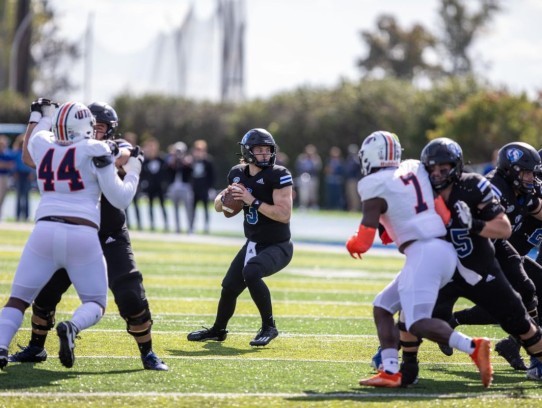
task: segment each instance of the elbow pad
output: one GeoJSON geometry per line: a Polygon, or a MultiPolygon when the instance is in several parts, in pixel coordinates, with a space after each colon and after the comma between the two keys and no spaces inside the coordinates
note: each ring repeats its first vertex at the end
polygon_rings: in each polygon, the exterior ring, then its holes
{"type": "Polygon", "coordinates": [[[104,156],[94,157],[92,160],[94,164],[97,168],[103,168],[113,163],[113,156],[111,155],[106,155],[104,156]]]}

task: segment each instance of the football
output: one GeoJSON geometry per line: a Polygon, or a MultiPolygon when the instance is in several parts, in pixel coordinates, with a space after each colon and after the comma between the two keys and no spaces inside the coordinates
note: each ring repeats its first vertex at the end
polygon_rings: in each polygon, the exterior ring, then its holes
{"type": "Polygon", "coordinates": [[[222,207],[224,216],[228,218],[232,217],[238,214],[242,210],[244,205],[243,201],[234,199],[233,195],[229,189],[222,195],[222,207]]]}

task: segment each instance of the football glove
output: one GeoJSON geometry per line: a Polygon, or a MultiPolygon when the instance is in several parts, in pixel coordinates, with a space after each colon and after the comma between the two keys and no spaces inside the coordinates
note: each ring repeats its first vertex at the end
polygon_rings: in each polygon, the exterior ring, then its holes
{"type": "Polygon", "coordinates": [[[393,240],[389,235],[386,229],[380,234],[380,238],[383,245],[388,245],[394,242],[393,241],[393,240]]]}
{"type": "Polygon", "coordinates": [[[59,104],[50,100],[46,98],[40,98],[35,100],[31,103],[30,110],[30,115],[29,122],[38,122],[41,118],[43,116],[52,118],[55,114],[56,110],[59,106],[59,104]]]}
{"type": "Polygon", "coordinates": [[[467,229],[473,233],[479,234],[485,226],[486,222],[479,219],[473,218],[471,211],[467,204],[463,201],[459,200],[454,205],[454,210],[460,223],[462,227],[467,229]]]}
{"type": "Polygon", "coordinates": [[[459,200],[460,201],[455,202],[453,207],[459,221],[462,227],[467,229],[470,231],[472,227],[472,215],[470,209],[467,204],[463,201],[459,200]]]}
{"type": "Polygon", "coordinates": [[[361,254],[367,252],[371,246],[374,240],[376,233],[376,228],[368,227],[362,224],[361,223],[357,233],[352,236],[346,243],[346,247],[351,256],[356,259],[362,259],[361,254]]]}
{"type": "Polygon", "coordinates": [[[138,158],[134,157],[130,157],[127,162],[128,163],[124,164],[123,168],[127,175],[130,174],[134,174],[138,176],[140,175],[142,167],[142,163],[138,158]]]}

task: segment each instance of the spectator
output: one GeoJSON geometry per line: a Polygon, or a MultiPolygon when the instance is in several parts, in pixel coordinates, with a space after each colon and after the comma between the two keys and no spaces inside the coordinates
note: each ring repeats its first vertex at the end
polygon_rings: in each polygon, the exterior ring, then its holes
{"type": "Polygon", "coordinates": [[[163,217],[165,231],[169,231],[167,212],[165,206],[165,193],[167,190],[167,165],[165,159],[160,151],[160,143],[156,138],[152,137],[144,141],[143,149],[145,157],[141,174],[141,191],[147,195],[149,208],[150,226],[151,231],[155,231],[154,206],[154,201],[158,198],[163,217]]]}
{"type": "Polygon", "coordinates": [[[215,173],[213,161],[209,155],[207,149],[207,141],[199,139],[195,141],[193,145],[192,152],[193,161],[192,166],[192,179],[191,179],[194,201],[193,199],[192,216],[190,224],[190,233],[193,232],[197,204],[200,202],[203,204],[205,224],[204,225],[204,232],[209,234],[209,211],[208,209],[209,197],[212,193],[215,180],[215,173]]]}
{"type": "Polygon", "coordinates": [[[168,149],[168,155],[166,159],[170,176],[170,183],[167,192],[167,197],[172,201],[174,210],[176,233],[182,233],[181,223],[180,206],[183,203],[186,213],[187,225],[190,225],[193,215],[193,194],[190,182],[192,171],[192,160],[191,156],[187,154],[187,145],[183,142],[179,141],[172,145],[168,149]]]}
{"type": "Polygon", "coordinates": [[[297,195],[299,199],[298,203],[301,209],[305,209],[310,208],[317,209],[319,201],[319,179],[322,168],[322,162],[317,150],[316,146],[312,144],[308,144],[302,153],[297,157],[295,165],[297,176],[296,185],[298,186],[297,195]]]}
{"type": "MultiPolygon", "coordinates": [[[[142,193],[141,190],[141,182],[138,186],[138,189],[132,202],[130,206],[133,207],[136,219],[137,225],[138,230],[142,231],[142,225],[139,206],[139,199],[142,193]]],[[[126,132],[123,136],[124,139],[133,146],[137,146],[138,137],[136,133],[132,132],[126,132]]],[[[129,211],[126,211],[126,222],[129,229],[131,228],[130,224],[129,211]]]]}
{"type": "Polygon", "coordinates": [[[0,222],[2,219],[2,209],[4,200],[9,188],[9,184],[11,172],[14,168],[15,163],[13,154],[9,147],[9,141],[8,137],[4,135],[0,135],[0,222]]]}
{"type": "Polygon", "coordinates": [[[328,209],[341,210],[345,209],[344,189],[345,169],[341,151],[339,147],[334,146],[330,148],[329,155],[325,168],[326,203],[328,209]]]}
{"type": "Polygon", "coordinates": [[[354,144],[350,144],[348,147],[348,155],[345,162],[345,189],[347,210],[353,212],[357,212],[361,211],[361,203],[357,188],[358,183],[361,177],[359,157],[358,155],[359,149],[358,145],[354,144]]]}
{"type": "Polygon", "coordinates": [[[30,213],[30,203],[29,196],[33,181],[35,178],[33,169],[25,164],[22,159],[24,134],[20,134],[15,140],[13,144],[13,152],[15,164],[13,173],[13,177],[16,193],[16,221],[26,222],[28,220],[30,213]]]}

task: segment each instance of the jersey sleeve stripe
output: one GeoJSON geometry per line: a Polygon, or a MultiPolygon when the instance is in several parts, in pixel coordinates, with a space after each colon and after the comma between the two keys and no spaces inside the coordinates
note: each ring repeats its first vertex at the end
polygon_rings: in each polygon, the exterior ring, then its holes
{"type": "Polygon", "coordinates": [[[286,175],[288,176],[284,176],[280,177],[280,184],[292,183],[292,176],[290,175],[286,175]]]}

